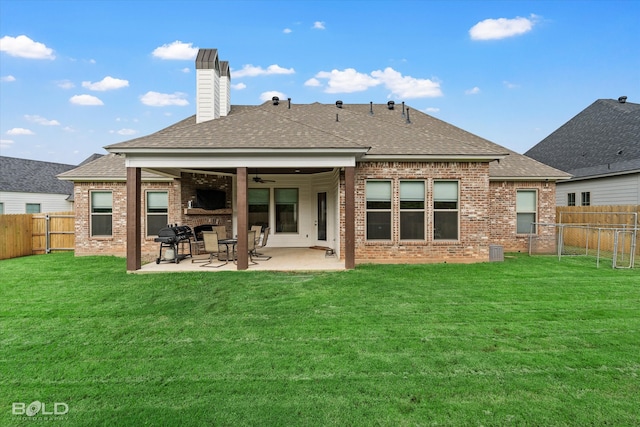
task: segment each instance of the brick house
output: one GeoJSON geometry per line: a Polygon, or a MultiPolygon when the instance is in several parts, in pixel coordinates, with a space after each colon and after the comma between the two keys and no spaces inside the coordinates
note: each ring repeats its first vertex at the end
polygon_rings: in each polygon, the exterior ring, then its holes
{"type": "MultiPolygon", "coordinates": [[[[228,63],[219,60],[216,49],[201,49],[196,60],[197,100],[196,114],[156,133],[106,147],[111,154],[93,164],[62,174],[59,178],[74,181],[77,218],[76,254],[105,253],[127,254],[127,270],[139,270],[142,258],[153,258],[157,250],[152,234],[163,223],[194,225],[204,221],[225,225],[233,236],[255,224],[271,227],[270,247],[306,247],[320,245],[334,249],[349,269],[363,262],[475,262],[488,260],[490,244],[500,244],[508,251],[525,249],[532,222],[555,222],[555,183],[569,175],[401,104],[344,104],[297,104],[277,99],[255,106],[231,106],[229,99],[230,75],[228,63]],[[99,175],[98,170],[110,170],[111,180],[99,175]]],[[[238,269],[247,269],[246,241],[238,240],[238,269]]]]}

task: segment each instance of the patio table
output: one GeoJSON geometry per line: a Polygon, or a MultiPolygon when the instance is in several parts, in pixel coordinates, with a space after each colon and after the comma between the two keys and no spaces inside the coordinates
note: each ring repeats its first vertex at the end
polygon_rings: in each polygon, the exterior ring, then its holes
{"type": "Polygon", "coordinates": [[[233,253],[232,261],[235,261],[235,248],[238,241],[234,238],[229,238],[227,239],[219,239],[218,242],[220,244],[224,244],[226,247],[226,260],[228,263],[229,259],[229,247],[231,244],[232,250],[232,255],[233,253]]]}

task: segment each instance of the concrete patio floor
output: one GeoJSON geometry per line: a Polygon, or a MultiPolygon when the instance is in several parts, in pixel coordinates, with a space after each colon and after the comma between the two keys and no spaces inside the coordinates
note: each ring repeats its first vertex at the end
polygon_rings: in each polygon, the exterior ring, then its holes
{"type": "MultiPolygon", "coordinates": [[[[327,256],[325,250],[308,248],[262,248],[259,253],[272,257],[269,261],[255,259],[256,265],[249,265],[248,271],[337,271],[345,269],[344,260],[340,260],[337,255],[327,256]]],[[[164,262],[157,264],[153,262],[145,264],[136,273],[183,272],[205,271],[209,272],[228,271],[237,271],[237,266],[232,262],[218,268],[203,266],[204,261],[208,259],[208,254],[194,255],[193,260],[189,257],[182,260],[178,263],[164,262]]],[[[218,261],[214,259],[213,265],[220,265],[218,261]]]]}

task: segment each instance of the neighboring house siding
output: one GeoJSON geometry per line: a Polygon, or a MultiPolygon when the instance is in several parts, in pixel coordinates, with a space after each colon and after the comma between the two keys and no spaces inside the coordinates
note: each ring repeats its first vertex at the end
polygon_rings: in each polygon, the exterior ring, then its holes
{"type": "MultiPolygon", "coordinates": [[[[489,215],[490,209],[488,196],[489,190],[489,163],[439,162],[367,162],[357,164],[355,175],[355,189],[356,193],[355,208],[355,258],[358,263],[375,262],[396,263],[453,261],[458,262],[474,262],[488,260],[488,252],[490,228],[489,215]],[[392,180],[392,210],[391,239],[387,241],[367,241],[366,236],[366,214],[365,185],[368,180],[392,180]],[[425,239],[421,241],[400,241],[399,196],[399,184],[400,180],[424,180],[426,192],[425,207],[425,239]],[[433,184],[435,180],[457,180],[459,184],[459,239],[454,241],[434,240],[433,235],[434,212],[433,205],[433,184]]],[[[344,206],[344,181],[341,185],[341,206],[344,206]]],[[[341,239],[341,251],[344,251],[344,234],[341,239]]],[[[341,221],[344,225],[344,211],[341,211],[341,221]]]]}
{"type": "MultiPolygon", "coordinates": [[[[528,251],[529,235],[517,234],[516,229],[517,225],[516,198],[518,190],[536,189],[537,193],[537,215],[536,222],[540,223],[551,224],[555,223],[555,203],[556,187],[554,183],[546,183],[534,181],[492,181],[490,185],[489,197],[490,201],[490,243],[502,245],[505,252],[528,251]]],[[[535,233],[539,236],[550,237],[549,233],[554,233],[553,227],[538,227],[535,233]]]]}
{"type": "Polygon", "coordinates": [[[557,184],[557,191],[556,204],[559,206],[567,206],[568,193],[576,193],[576,205],[580,206],[580,194],[583,192],[591,192],[591,206],[604,205],[640,205],[640,173],[633,174],[602,178],[598,178],[565,182],[557,184]]]}
{"type": "Polygon", "coordinates": [[[26,204],[40,204],[40,210],[42,213],[53,212],[66,212],[75,210],[73,202],[67,201],[68,195],[62,194],[36,193],[10,192],[0,192],[0,203],[4,204],[4,214],[21,214],[26,213],[26,204]]]}

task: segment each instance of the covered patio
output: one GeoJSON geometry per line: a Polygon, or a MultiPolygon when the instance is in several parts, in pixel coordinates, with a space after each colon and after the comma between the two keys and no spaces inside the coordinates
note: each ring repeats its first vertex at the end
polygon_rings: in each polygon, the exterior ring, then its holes
{"type": "MultiPolygon", "coordinates": [[[[259,252],[272,258],[267,260],[255,259],[256,264],[249,264],[246,270],[253,271],[336,271],[345,270],[345,260],[340,258],[335,254],[327,253],[323,248],[291,248],[265,247],[259,252]]],[[[209,259],[207,254],[193,256],[194,263],[191,258],[182,259],[178,264],[163,262],[159,264],[152,262],[144,264],[133,273],[199,272],[237,271],[237,265],[232,262],[217,268],[205,266],[203,262],[209,259]]],[[[220,261],[214,260],[213,265],[220,265],[220,261]]]]}

